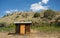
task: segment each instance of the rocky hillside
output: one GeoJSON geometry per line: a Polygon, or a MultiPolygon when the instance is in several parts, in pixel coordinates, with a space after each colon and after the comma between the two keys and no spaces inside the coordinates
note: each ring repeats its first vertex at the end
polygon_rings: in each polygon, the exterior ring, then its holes
{"type": "Polygon", "coordinates": [[[54,17],[50,20],[44,17],[44,13],[45,11],[38,12],[39,16],[38,15],[37,16],[35,15],[36,12],[15,12],[11,14],[4,15],[2,18],[0,18],[0,23],[6,23],[6,24],[9,24],[14,22],[21,22],[21,21],[32,21],[34,23],[40,24],[40,23],[50,23],[50,21],[55,21],[56,18],[58,18],[60,16],[60,12],[56,12],[56,14],[55,17],[54,17]],[[35,15],[35,16],[34,15],[35,15]],[[35,17],[36,16],[36,17],[35,17]]]}

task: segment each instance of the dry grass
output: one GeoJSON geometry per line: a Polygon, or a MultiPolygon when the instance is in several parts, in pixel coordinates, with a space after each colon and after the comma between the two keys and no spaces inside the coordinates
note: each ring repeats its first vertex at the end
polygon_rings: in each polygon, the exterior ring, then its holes
{"type": "Polygon", "coordinates": [[[60,33],[48,34],[36,31],[37,30],[31,30],[31,34],[27,35],[8,35],[9,32],[0,32],[0,38],[60,38],[60,33]]]}

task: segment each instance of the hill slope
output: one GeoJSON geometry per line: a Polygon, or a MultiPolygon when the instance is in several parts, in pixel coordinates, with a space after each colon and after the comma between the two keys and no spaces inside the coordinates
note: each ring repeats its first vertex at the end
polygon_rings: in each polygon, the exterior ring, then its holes
{"type": "MultiPolygon", "coordinates": [[[[45,19],[47,18],[42,18],[44,15],[44,11],[40,12],[39,11],[40,17],[33,18],[35,17],[33,17],[35,13],[36,12],[17,12],[10,14],[8,14],[4,16],[1,18],[0,19],[0,23],[3,22],[7,23],[8,24],[15,22],[27,21],[31,21],[35,23],[35,22],[39,23],[46,22],[47,20],[48,24],[51,20],[45,19]]],[[[60,12],[59,12],[55,14],[57,15],[53,18],[56,18],[60,16],[60,12]]],[[[52,21],[54,20],[56,19],[52,19],[52,21]]]]}

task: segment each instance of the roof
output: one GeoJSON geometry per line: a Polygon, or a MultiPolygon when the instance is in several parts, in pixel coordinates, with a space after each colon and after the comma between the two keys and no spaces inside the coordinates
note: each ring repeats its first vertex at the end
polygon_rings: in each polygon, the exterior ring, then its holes
{"type": "Polygon", "coordinates": [[[24,24],[28,23],[33,23],[31,22],[15,22],[13,23],[17,24],[26,23],[24,24]]]}

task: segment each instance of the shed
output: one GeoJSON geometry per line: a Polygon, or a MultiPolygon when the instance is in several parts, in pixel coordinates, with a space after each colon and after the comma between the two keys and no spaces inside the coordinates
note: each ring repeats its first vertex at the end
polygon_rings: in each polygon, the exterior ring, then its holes
{"type": "Polygon", "coordinates": [[[15,31],[16,34],[29,34],[30,32],[30,24],[31,26],[32,22],[14,22],[15,26],[16,26],[15,31]]]}

